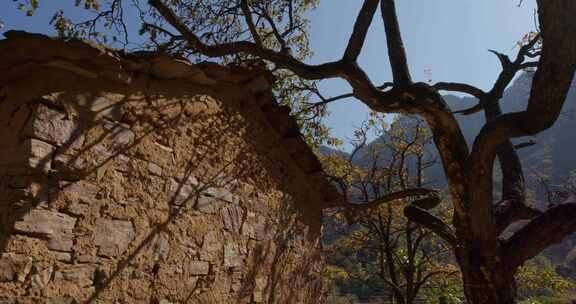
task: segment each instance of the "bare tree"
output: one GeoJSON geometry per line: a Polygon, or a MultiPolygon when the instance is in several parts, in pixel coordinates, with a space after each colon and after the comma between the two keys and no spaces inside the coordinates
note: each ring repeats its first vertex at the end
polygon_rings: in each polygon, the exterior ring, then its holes
{"type": "MultiPolygon", "coordinates": [[[[431,139],[423,122],[413,118],[404,117],[399,119],[388,129],[373,123],[365,124],[355,131],[354,151],[347,160],[338,155],[327,156],[323,157],[329,174],[333,171],[342,190],[352,202],[342,211],[346,213],[349,222],[357,224],[352,231],[332,247],[338,248],[344,246],[361,255],[366,252],[375,257],[376,268],[367,267],[362,273],[368,273],[372,279],[380,280],[389,292],[394,304],[412,304],[423,297],[423,292],[439,276],[457,278],[458,271],[454,269],[448,258],[449,248],[444,242],[437,240],[430,231],[404,217],[402,210],[405,206],[410,205],[429,210],[439,205],[441,200],[437,197],[430,197],[419,201],[401,200],[387,204],[371,204],[384,196],[413,188],[422,188],[424,184],[424,170],[436,163],[425,150],[431,139]],[[378,128],[378,134],[387,140],[366,145],[367,133],[372,127],[378,128]],[[364,162],[353,161],[359,151],[363,151],[364,162]]],[[[444,218],[449,217],[445,211],[444,218]]]]}

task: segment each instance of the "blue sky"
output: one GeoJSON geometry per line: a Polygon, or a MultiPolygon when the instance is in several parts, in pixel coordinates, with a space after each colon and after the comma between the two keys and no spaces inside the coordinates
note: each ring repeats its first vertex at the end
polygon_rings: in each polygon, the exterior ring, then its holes
{"type": "MultiPolygon", "coordinates": [[[[455,81],[469,83],[484,89],[488,89],[499,73],[500,67],[494,55],[486,50],[492,49],[511,54],[516,52],[515,43],[527,32],[535,29],[534,18],[535,0],[524,0],[521,7],[517,7],[520,0],[397,0],[397,10],[413,78],[418,81],[455,81]]],[[[311,42],[315,55],[309,62],[318,63],[339,58],[344,50],[356,16],[362,4],[363,0],[323,0],[318,8],[311,13],[311,42]]],[[[5,26],[0,32],[10,29],[15,29],[54,34],[47,24],[56,9],[64,5],[66,11],[73,11],[73,0],[45,0],[40,2],[41,6],[37,14],[31,19],[15,9],[16,5],[12,1],[4,0],[6,4],[0,12],[0,19],[5,22],[5,26]]],[[[382,22],[378,13],[372,26],[359,63],[368,73],[376,84],[380,84],[391,79],[382,22]]],[[[355,100],[342,100],[330,106],[331,116],[326,120],[336,136],[343,139],[351,136],[354,126],[358,126],[368,115],[367,108],[355,100]]],[[[345,82],[338,80],[330,80],[321,85],[324,95],[330,96],[349,92],[350,88],[345,82]]]]}

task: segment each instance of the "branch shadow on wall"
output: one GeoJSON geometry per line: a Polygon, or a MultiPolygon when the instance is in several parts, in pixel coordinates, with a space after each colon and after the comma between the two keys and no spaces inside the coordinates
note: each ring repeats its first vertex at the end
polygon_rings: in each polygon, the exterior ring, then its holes
{"type": "MultiPolygon", "coordinates": [[[[128,143],[116,146],[110,151],[102,148],[104,142],[114,141],[120,132],[131,132],[116,121],[103,118],[97,113],[89,112],[75,104],[73,110],[80,114],[77,121],[81,123],[72,133],[69,139],[57,147],[55,152],[45,156],[38,161],[35,168],[49,168],[42,172],[37,171],[22,177],[3,178],[3,188],[16,192],[18,199],[11,203],[4,203],[0,208],[2,227],[0,231],[0,253],[5,253],[11,236],[21,233],[14,230],[15,223],[23,218],[32,210],[42,205],[50,208],[50,204],[62,195],[76,182],[95,178],[99,181],[105,181],[111,165],[152,136],[162,136],[164,131],[181,127],[195,121],[212,122],[205,125],[195,139],[194,151],[189,151],[187,166],[182,177],[178,179],[177,187],[168,198],[165,221],[155,224],[138,244],[130,245],[131,249],[120,257],[116,267],[108,274],[94,277],[94,291],[85,303],[92,303],[101,296],[114,282],[123,271],[162,233],[167,231],[168,227],[178,219],[198,210],[204,197],[209,196],[218,201],[217,193],[211,190],[220,188],[235,189],[239,180],[254,181],[259,191],[265,191],[273,185],[261,181],[264,171],[275,172],[274,161],[262,162],[250,156],[250,151],[243,151],[244,147],[236,147],[233,158],[225,161],[216,157],[220,148],[227,143],[223,140],[231,134],[244,138],[250,135],[239,131],[246,127],[244,120],[229,119],[235,116],[218,113],[206,114],[198,113],[191,115],[181,107],[181,112],[152,124],[128,143]],[[87,134],[98,130],[102,131],[99,135],[89,138],[91,142],[84,142],[81,149],[74,148],[75,144],[87,134]],[[95,153],[101,156],[99,160],[90,164],[82,161],[87,153],[95,153]],[[198,164],[209,164],[215,167],[216,171],[203,173],[198,171],[198,164]],[[24,179],[24,184],[15,185],[14,179],[24,179]],[[187,182],[195,178],[197,183],[193,185],[187,182]],[[103,122],[112,126],[101,128],[103,122]],[[68,158],[57,158],[61,155],[68,155],[68,158]],[[264,167],[253,166],[257,162],[264,167]]],[[[299,206],[292,206],[287,202],[279,213],[280,215],[273,227],[277,232],[272,238],[272,242],[259,242],[250,256],[252,266],[242,281],[238,294],[239,299],[254,291],[256,279],[263,261],[271,259],[273,269],[265,288],[265,293],[269,295],[269,302],[275,302],[274,290],[281,280],[282,269],[278,269],[286,259],[286,253],[291,245],[288,240],[296,237],[285,235],[296,230],[293,215],[297,213],[305,213],[309,210],[297,210],[299,206]],[[278,244],[277,248],[271,248],[273,243],[278,244]]],[[[306,271],[311,265],[312,259],[296,265],[296,271],[306,271]]],[[[36,234],[27,236],[48,240],[50,235],[36,234]]],[[[194,299],[197,288],[193,287],[189,292],[188,299],[194,299]]],[[[128,100],[112,104],[111,107],[122,107],[128,100]]],[[[157,113],[161,113],[167,105],[153,109],[157,113]]],[[[67,111],[60,105],[53,105],[58,111],[67,111]]],[[[201,285],[203,280],[199,280],[196,286],[201,285]]],[[[134,119],[149,119],[142,116],[134,119]]],[[[156,98],[147,94],[146,98],[156,98]]],[[[295,288],[290,292],[299,292],[295,288]]]]}

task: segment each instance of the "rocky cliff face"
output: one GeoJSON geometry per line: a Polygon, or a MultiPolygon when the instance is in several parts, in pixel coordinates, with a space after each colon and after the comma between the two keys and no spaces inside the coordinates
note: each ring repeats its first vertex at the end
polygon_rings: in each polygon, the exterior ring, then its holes
{"type": "Polygon", "coordinates": [[[209,64],[195,66],[157,54],[128,55],[75,41],[65,42],[31,34],[9,33],[6,40],[0,41],[0,195],[0,303],[318,303],[322,297],[321,273],[324,265],[320,255],[321,209],[337,199],[337,193],[324,178],[318,162],[299,134],[294,121],[276,104],[270,91],[271,79],[262,70],[243,68],[227,68],[209,64]]]}

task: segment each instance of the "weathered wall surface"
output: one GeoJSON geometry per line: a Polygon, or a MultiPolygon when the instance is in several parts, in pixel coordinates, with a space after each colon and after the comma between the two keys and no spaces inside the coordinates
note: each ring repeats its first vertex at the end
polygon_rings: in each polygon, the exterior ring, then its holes
{"type": "Polygon", "coordinates": [[[245,68],[227,68],[207,64],[195,66],[155,54],[127,55],[93,47],[78,41],[64,42],[30,34],[13,33],[0,43],[0,240],[0,303],[318,303],[321,298],[321,274],[323,263],[320,256],[321,208],[337,198],[323,177],[317,161],[304,143],[293,121],[276,105],[270,92],[271,81],[265,73],[245,68]]]}

